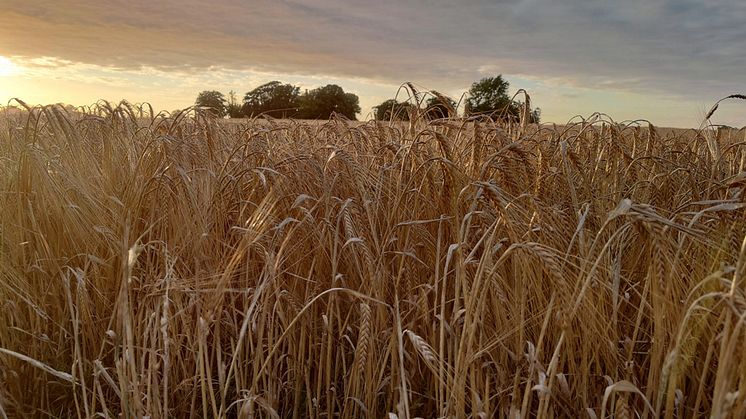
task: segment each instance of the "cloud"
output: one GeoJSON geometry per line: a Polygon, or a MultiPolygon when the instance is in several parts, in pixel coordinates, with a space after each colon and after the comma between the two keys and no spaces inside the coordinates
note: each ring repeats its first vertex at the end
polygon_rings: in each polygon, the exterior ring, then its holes
{"type": "Polygon", "coordinates": [[[59,60],[125,70],[177,71],[191,74],[248,70],[275,74],[318,75],[340,78],[357,78],[394,85],[410,80],[446,91],[460,89],[482,76],[500,73],[565,86],[636,92],[651,96],[711,99],[746,90],[743,70],[746,66],[746,3],[736,0],[635,0],[627,1],[477,0],[462,2],[435,0],[399,0],[361,1],[325,0],[306,2],[289,0],[259,1],[222,0],[216,1],[178,0],[149,1],[39,0],[35,2],[0,0],[0,56],[55,57],[59,60]]]}

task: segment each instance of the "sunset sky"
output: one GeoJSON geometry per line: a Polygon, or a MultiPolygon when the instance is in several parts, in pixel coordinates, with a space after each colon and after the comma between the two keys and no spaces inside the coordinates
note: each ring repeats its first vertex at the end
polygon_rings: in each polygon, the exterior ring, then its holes
{"type": "MultiPolygon", "coordinates": [[[[149,102],[159,109],[171,110],[191,105],[200,90],[237,91],[239,96],[265,82],[279,80],[300,85],[304,90],[333,82],[360,96],[363,120],[369,117],[370,107],[395,95],[402,82],[411,81],[422,88],[439,90],[458,99],[474,80],[503,73],[512,89],[527,88],[544,121],[561,123],[578,114],[586,116],[595,111],[605,112],[618,120],[646,118],[659,125],[690,127],[699,125],[706,110],[718,99],[731,93],[746,93],[746,3],[740,0],[598,1],[507,0],[491,1],[388,0],[376,1],[191,1],[0,0],[0,103],[18,97],[30,103],[90,104],[101,98],[114,101],[149,102]]],[[[746,105],[736,102],[723,105],[712,122],[746,126],[746,105]]]]}

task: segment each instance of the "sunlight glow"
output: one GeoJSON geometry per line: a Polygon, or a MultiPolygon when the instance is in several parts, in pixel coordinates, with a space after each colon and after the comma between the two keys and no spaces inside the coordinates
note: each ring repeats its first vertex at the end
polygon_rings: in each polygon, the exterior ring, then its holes
{"type": "Polygon", "coordinates": [[[15,75],[18,71],[18,67],[9,59],[4,57],[0,54],[0,77],[5,77],[15,75]]]}
{"type": "Polygon", "coordinates": [[[9,59],[0,55],[0,77],[14,75],[18,71],[18,67],[9,59]]]}

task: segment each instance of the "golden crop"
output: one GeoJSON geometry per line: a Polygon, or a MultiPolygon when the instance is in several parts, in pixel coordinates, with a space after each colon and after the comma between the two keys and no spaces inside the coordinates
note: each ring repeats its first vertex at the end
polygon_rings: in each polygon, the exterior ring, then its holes
{"type": "Polygon", "coordinates": [[[412,417],[728,417],[746,417],[746,221],[746,139],[743,131],[658,129],[646,123],[618,124],[598,115],[560,127],[454,119],[406,123],[329,121],[325,123],[265,120],[226,123],[195,113],[142,118],[126,104],[77,113],[52,106],[0,116],[0,416],[166,417],[412,417]]]}

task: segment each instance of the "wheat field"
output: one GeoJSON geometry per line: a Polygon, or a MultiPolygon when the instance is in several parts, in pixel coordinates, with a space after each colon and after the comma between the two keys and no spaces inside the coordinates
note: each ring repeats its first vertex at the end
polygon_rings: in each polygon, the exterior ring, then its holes
{"type": "Polygon", "coordinates": [[[746,417],[746,195],[746,137],[743,130],[663,130],[643,121],[621,125],[599,114],[560,126],[458,119],[355,123],[253,120],[225,123],[194,111],[148,116],[125,103],[115,106],[103,103],[80,113],[50,106],[0,115],[0,417],[420,418],[559,418],[746,417]]]}

